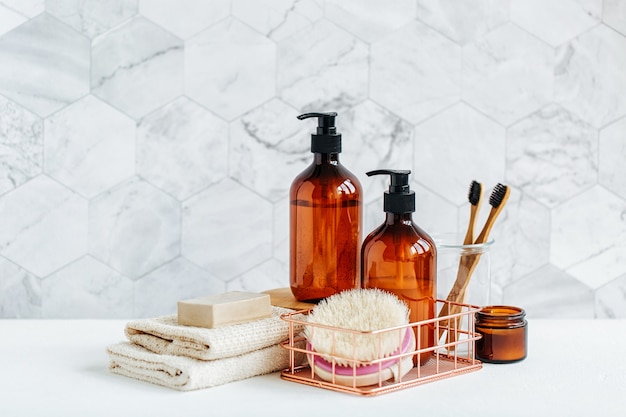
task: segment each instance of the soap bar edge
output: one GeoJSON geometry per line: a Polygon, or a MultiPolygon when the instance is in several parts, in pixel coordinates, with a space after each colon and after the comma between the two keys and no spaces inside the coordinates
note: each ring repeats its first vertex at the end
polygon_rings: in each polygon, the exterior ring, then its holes
{"type": "Polygon", "coordinates": [[[235,291],[226,293],[177,301],[178,313],[178,323],[181,325],[208,328],[215,328],[244,323],[265,318],[271,317],[272,313],[271,297],[268,294],[236,291],[243,294],[248,294],[254,297],[232,301],[222,302],[219,301],[220,296],[233,293],[235,291]],[[208,299],[213,301],[208,304],[203,304],[202,299],[208,299]],[[242,310],[238,314],[237,309],[242,310]]]}

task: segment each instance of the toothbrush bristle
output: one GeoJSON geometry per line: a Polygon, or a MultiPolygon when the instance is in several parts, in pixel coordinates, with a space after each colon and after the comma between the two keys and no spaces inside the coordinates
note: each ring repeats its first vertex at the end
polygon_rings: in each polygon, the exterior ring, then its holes
{"type": "Polygon", "coordinates": [[[507,186],[500,183],[498,183],[494,188],[490,196],[489,201],[490,205],[495,208],[498,208],[502,202],[506,194],[507,190],[507,186]]]}
{"type": "Polygon", "coordinates": [[[470,185],[468,196],[469,203],[473,205],[477,205],[480,199],[481,193],[481,184],[475,180],[474,179],[470,185]]]}

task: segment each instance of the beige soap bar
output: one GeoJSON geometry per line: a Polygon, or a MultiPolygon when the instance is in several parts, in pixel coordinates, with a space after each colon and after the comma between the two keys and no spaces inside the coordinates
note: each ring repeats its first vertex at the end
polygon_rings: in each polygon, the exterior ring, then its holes
{"type": "Polygon", "coordinates": [[[210,328],[214,328],[229,325],[246,322],[271,316],[272,310],[270,298],[269,294],[264,294],[236,291],[221,294],[186,300],[178,301],[178,323],[183,325],[210,328]]]}

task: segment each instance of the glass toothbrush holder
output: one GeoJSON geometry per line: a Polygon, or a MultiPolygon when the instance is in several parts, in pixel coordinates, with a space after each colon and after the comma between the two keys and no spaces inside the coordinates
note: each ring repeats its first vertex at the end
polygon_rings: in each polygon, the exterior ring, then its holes
{"type": "MultiPolygon", "coordinates": [[[[482,244],[462,244],[464,236],[453,233],[432,235],[437,249],[437,298],[444,300],[481,307],[490,305],[491,287],[491,269],[490,250],[495,241],[490,240],[482,244]],[[463,285],[469,275],[469,280],[463,285]],[[455,291],[451,292],[456,287],[455,291]]],[[[451,341],[465,339],[475,329],[468,329],[468,316],[460,316],[455,320],[449,320],[447,331],[440,331],[440,345],[445,345],[446,340],[451,341]]],[[[440,316],[454,314],[459,307],[451,303],[444,304],[438,314],[440,316]]],[[[456,349],[460,349],[469,344],[460,344],[456,349]]],[[[466,354],[469,352],[457,352],[466,354]]]]}

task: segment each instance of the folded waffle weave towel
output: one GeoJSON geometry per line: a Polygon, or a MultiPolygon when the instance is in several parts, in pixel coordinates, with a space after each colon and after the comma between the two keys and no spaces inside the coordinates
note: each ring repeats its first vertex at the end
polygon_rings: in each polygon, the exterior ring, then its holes
{"type": "MultiPolygon", "coordinates": [[[[107,352],[110,358],[109,370],[113,373],[183,391],[195,390],[210,387],[269,373],[289,367],[289,351],[278,344],[241,355],[212,361],[203,361],[187,357],[161,354],[157,354],[134,344],[126,342],[122,342],[107,347],[107,352]]],[[[296,355],[298,365],[302,361],[301,355],[296,355]]]]}
{"type": "MultiPolygon", "coordinates": [[[[292,312],[292,310],[274,306],[271,317],[244,323],[210,329],[190,326],[179,325],[175,315],[131,321],[126,325],[125,334],[130,341],[155,353],[182,356],[204,360],[212,360],[240,355],[277,344],[289,338],[289,324],[280,318],[280,314],[292,312]]],[[[294,328],[296,334],[300,332],[301,328],[294,328]]]]}

